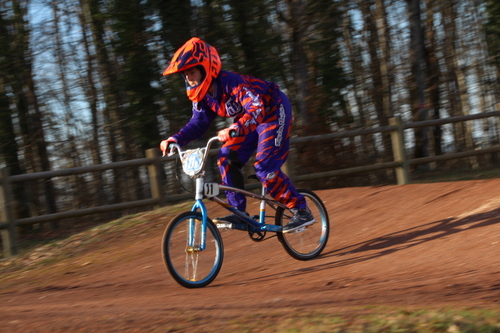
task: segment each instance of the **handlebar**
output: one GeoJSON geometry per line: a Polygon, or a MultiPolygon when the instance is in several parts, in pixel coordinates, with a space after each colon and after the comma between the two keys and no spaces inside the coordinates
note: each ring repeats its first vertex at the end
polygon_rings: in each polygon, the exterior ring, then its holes
{"type": "Polygon", "coordinates": [[[176,143],[169,144],[170,150],[168,154],[169,157],[175,155],[177,150],[185,173],[192,178],[195,178],[199,176],[204,174],[204,170],[207,160],[209,154],[210,148],[214,141],[218,141],[218,137],[216,136],[209,139],[205,147],[195,149],[187,150],[182,150],[180,146],[176,143]]]}
{"type": "MultiPolygon", "coordinates": [[[[182,151],[182,150],[178,144],[171,142],[167,147],[167,148],[169,151],[168,155],[169,157],[174,155],[175,153],[173,150],[173,148],[177,149],[177,150],[180,154],[182,151]]],[[[213,142],[218,140],[218,136],[215,136],[209,139],[205,148],[208,151],[213,142]]],[[[238,134],[236,130],[231,130],[230,133],[230,137],[234,138],[238,136],[238,134]]]]}
{"type": "MultiPolygon", "coordinates": [[[[219,141],[219,136],[214,136],[207,141],[206,146],[194,149],[189,149],[183,150],[177,143],[173,142],[169,143],[167,147],[168,151],[169,151],[167,156],[170,157],[178,153],[183,166],[184,172],[192,178],[194,178],[204,174],[204,169],[207,161],[211,146],[215,141],[219,141]]],[[[237,137],[237,131],[232,130],[228,133],[232,138],[237,137]]]]}
{"type": "MultiPolygon", "coordinates": [[[[169,152],[167,156],[169,157],[174,155],[176,154],[175,151],[176,150],[181,154],[184,152],[178,144],[174,143],[170,143],[168,146],[169,152]]],[[[208,140],[208,141],[205,148],[204,146],[205,152],[207,155],[213,142],[218,141],[218,137],[216,135],[208,140]]]]}

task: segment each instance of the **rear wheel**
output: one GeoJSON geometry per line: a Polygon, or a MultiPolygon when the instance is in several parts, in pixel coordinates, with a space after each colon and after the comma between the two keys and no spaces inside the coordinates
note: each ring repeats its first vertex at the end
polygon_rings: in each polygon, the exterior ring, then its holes
{"type": "Polygon", "coordinates": [[[202,245],[202,215],[198,212],[185,212],[172,219],[165,230],[162,242],[162,254],[165,265],[173,278],[181,285],[187,288],[195,288],[204,287],[211,283],[217,276],[222,266],[224,250],[221,236],[215,224],[210,220],[207,221],[206,235],[206,241],[202,245]]]}
{"type": "MultiPolygon", "coordinates": [[[[278,232],[277,236],[285,249],[291,256],[299,260],[308,260],[317,256],[322,252],[326,245],[328,240],[330,230],[328,213],[321,199],[313,192],[309,190],[302,189],[297,191],[305,197],[307,205],[315,219],[316,223],[294,232],[284,233],[278,232]]],[[[289,221],[293,215],[289,210],[279,207],[276,212],[276,225],[285,226],[289,221]]]]}

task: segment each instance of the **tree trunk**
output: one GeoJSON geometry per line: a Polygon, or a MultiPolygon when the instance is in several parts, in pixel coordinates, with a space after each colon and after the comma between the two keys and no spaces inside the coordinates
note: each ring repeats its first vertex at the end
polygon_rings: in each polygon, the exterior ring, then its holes
{"type": "MultiPolygon", "coordinates": [[[[80,12],[78,13],[80,24],[82,31],[82,38],[85,54],[85,60],[86,70],[84,78],[86,82],[82,84],[82,90],[83,90],[90,109],[92,129],[91,132],[92,134],[89,140],[89,149],[90,151],[92,164],[97,165],[103,163],[101,153],[99,138],[99,134],[100,126],[98,104],[99,100],[98,93],[94,79],[94,75],[95,69],[93,63],[95,58],[91,51],[91,39],[88,33],[90,18],[85,16],[84,7],[84,0],[80,0],[80,12]]],[[[110,203],[110,202],[105,194],[104,183],[102,173],[96,171],[93,175],[93,192],[92,196],[96,204],[99,203],[110,203]]]]}
{"type": "MultiPolygon", "coordinates": [[[[19,119],[24,140],[26,161],[33,172],[44,171],[50,171],[50,164],[44,134],[42,115],[40,108],[33,78],[32,65],[33,55],[30,48],[30,32],[28,22],[26,21],[27,9],[26,4],[21,3],[21,1],[13,0],[14,11],[15,45],[16,54],[13,64],[17,82],[15,94],[17,101],[19,119]]],[[[53,183],[51,179],[47,179],[42,182],[41,191],[44,195],[43,204],[35,199],[42,207],[45,214],[57,213],[53,183]]],[[[58,223],[52,222],[50,227],[56,227],[58,223]]]]}
{"type": "MultiPolygon", "coordinates": [[[[372,81],[371,98],[374,104],[375,110],[379,124],[379,126],[388,126],[389,124],[387,113],[390,111],[385,109],[387,101],[390,101],[390,97],[384,97],[384,91],[389,89],[389,85],[384,85],[384,76],[383,69],[385,65],[379,56],[379,48],[381,45],[376,24],[376,14],[371,10],[375,2],[371,1],[360,1],[359,5],[364,17],[364,21],[366,26],[365,31],[370,37],[367,39],[368,46],[368,50],[370,57],[370,70],[372,81]]],[[[382,136],[382,140],[384,151],[384,158],[390,158],[392,155],[392,146],[389,133],[384,133],[382,136]]],[[[387,74],[385,78],[387,80],[387,74]]]]}
{"type": "MultiPolygon", "coordinates": [[[[366,110],[363,98],[361,97],[361,93],[364,89],[363,85],[367,80],[364,78],[365,72],[362,65],[362,58],[359,46],[353,44],[351,29],[352,24],[349,15],[345,15],[343,25],[342,23],[344,42],[347,52],[349,64],[352,70],[351,77],[351,83],[353,86],[353,94],[356,108],[358,109],[359,128],[368,128],[370,115],[366,114],[366,110]]],[[[377,154],[374,141],[373,135],[367,135],[362,137],[359,154],[361,161],[368,156],[370,161],[374,161],[377,154]]]]}
{"type": "MultiPolygon", "coordinates": [[[[445,28],[447,32],[445,37],[446,53],[446,63],[448,75],[448,90],[451,110],[450,114],[456,116],[465,115],[470,113],[467,98],[467,91],[464,72],[465,68],[459,68],[458,55],[459,44],[458,39],[460,36],[457,31],[457,14],[455,4],[451,2],[447,5],[443,7],[443,19],[445,23],[445,28]]],[[[472,139],[470,125],[466,122],[454,124],[454,137],[457,151],[467,151],[472,145],[472,139]]],[[[475,159],[469,159],[471,164],[475,165],[475,159]]]]}
{"type": "Polygon", "coordinates": [[[305,133],[310,133],[312,129],[309,127],[311,122],[308,112],[308,104],[307,100],[308,96],[308,80],[307,67],[308,61],[305,46],[307,19],[304,15],[306,11],[305,6],[305,0],[286,0],[288,8],[289,19],[287,19],[289,31],[291,38],[291,52],[290,57],[292,65],[293,76],[296,90],[295,101],[300,119],[298,123],[304,132],[305,133]]]}
{"type": "MultiPolygon", "coordinates": [[[[414,94],[412,111],[414,121],[422,121],[427,119],[428,115],[428,111],[426,103],[427,98],[426,93],[426,66],[424,36],[423,25],[421,19],[420,0],[407,0],[409,16],[412,62],[413,74],[415,82],[414,94]]],[[[415,129],[415,150],[414,157],[417,158],[429,156],[428,149],[428,129],[425,127],[419,129],[415,129]]]]}
{"type": "MultiPolygon", "coordinates": [[[[426,58],[427,64],[426,62],[428,80],[429,98],[429,109],[432,110],[432,119],[440,119],[441,117],[440,111],[441,107],[440,96],[440,82],[441,72],[437,55],[438,46],[436,42],[434,21],[435,17],[434,13],[436,9],[436,6],[439,6],[439,1],[435,0],[428,0],[426,6],[427,7],[426,34],[429,45],[426,58]]],[[[442,130],[440,125],[434,127],[433,134],[434,145],[433,146],[435,155],[442,155],[442,130]]]]}
{"type": "MultiPolygon", "coordinates": [[[[97,0],[83,0],[84,10],[90,19],[90,24],[95,46],[99,69],[99,74],[103,85],[105,107],[103,114],[105,123],[105,127],[108,143],[108,148],[113,162],[121,160],[121,156],[126,156],[125,150],[127,146],[122,129],[119,108],[121,104],[118,89],[119,83],[117,80],[107,49],[104,38],[105,34],[104,29],[103,15],[100,10],[99,6],[100,2],[97,0]]],[[[116,169],[114,169],[113,191],[114,195],[114,202],[121,202],[124,191],[125,175],[116,169]]]]}

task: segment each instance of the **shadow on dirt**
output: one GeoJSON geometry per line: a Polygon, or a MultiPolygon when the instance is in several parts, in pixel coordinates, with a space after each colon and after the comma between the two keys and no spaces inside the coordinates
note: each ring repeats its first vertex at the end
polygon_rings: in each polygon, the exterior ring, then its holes
{"type": "Polygon", "coordinates": [[[244,284],[253,281],[261,281],[274,280],[278,275],[279,278],[297,276],[334,268],[347,266],[377,258],[445,237],[473,229],[480,228],[500,223],[500,208],[486,212],[471,215],[461,218],[448,218],[425,224],[412,228],[388,234],[384,236],[325,253],[318,258],[320,259],[341,257],[354,254],[355,256],[309,267],[292,270],[286,273],[273,274],[259,277],[259,278],[247,280],[234,284],[244,284]]]}
{"type": "Polygon", "coordinates": [[[348,254],[364,252],[376,250],[383,250],[377,256],[402,250],[444,237],[472,229],[484,227],[495,224],[500,223],[500,207],[491,211],[487,212],[470,215],[462,218],[449,218],[433,222],[416,227],[393,233],[364,242],[356,244],[324,254],[327,256],[340,256],[348,254]]]}

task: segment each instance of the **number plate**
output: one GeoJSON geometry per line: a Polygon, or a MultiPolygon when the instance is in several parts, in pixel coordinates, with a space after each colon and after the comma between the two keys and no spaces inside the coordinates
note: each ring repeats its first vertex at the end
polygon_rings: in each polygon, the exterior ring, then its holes
{"type": "Polygon", "coordinates": [[[201,166],[202,168],[203,158],[203,152],[199,149],[196,149],[192,150],[188,150],[182,159],[182,163],[183,169],[186,174],[190,176],[193,176],[200,172],[201,166]]]}
{"type": "Polygon", "coordinates": [[[219,195],[219,187],[218,183],[205,183],[204,186],[204,195],[207,197],[214,197],[219,195]]]}

